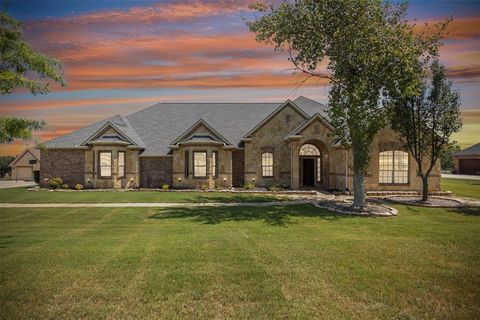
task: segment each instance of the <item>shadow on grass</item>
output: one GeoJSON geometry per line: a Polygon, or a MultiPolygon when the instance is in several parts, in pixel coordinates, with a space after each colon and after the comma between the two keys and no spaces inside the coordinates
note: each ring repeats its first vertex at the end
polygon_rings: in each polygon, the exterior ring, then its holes
{"type": "Polygon", "coordinates": [[[2,249],[6,248],[10,245],[14,243],[12,238],[14,238],[14,236],[8,235],[0,235],[0,249],[2,249]]]}
{"type": "Polygon", "coordinates": [[[314,217],[332,221],[348,218],[358,219],[363,217],[337,214],[317,208],[312,205],[293,205],[289,206],[248,207],[237,206],[235,207],[197,207],[160,209],[148,217],[152,219],[166,220],[171,219],[190,219],[201,224],[209,224],[213,225],[225,222],[262,221],[267,224],[273,226],[281,226],[285,227],[296,223],[293,218],[298,217],[314,217]]]}
{"type": "Polygon", "coordinates": [[[239,203],[260,202],[271,202],[284,201],[289,199],[274,196],[272,195],[251,195],[245,194],[239,195],[225,194],[225,196],[211,196],[213,195],[193,197],[193,202],[202,203],[206,202],[231,203],[239,203]]]}
{"type": "Polygon", "coordinates": [[[450,212],[456,213],[468,216],[479,216],[480,218],[480,207],[463,207],[461,208],[454,208],[447,210],[450,212]]]}

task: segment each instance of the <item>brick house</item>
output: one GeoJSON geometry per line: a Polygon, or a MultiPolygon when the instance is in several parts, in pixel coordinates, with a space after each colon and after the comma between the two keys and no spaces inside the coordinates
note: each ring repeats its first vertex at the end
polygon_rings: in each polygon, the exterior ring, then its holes
{"type": "MultiPolygon", "coordinates": [[[[293,189],[318,188],[344,190],[352,188],[351,164],[353,156],[338,144],[326,113],[327,106],[304,97],[280,103],[160,103],[127,116],[117,115],[47,142],[45,150],[41,151],[41,181],[44,185],[51,177],[60,177],[69,185],[80,183],[87,187],[100,188],[127,188],[132,187],[157,188],[165,184],[179,188],[205,188],[241,186],[250,181],[257,186],[287,185],[293,189]]],[[[366,178],[366,190],[421,190],[421,181],[416,175],[416,167],[412,157],[404,151],[397,140],[397,134],[386,127],[377,136],[372,144],[371,163],[366,178]]],[[[430,191],[440,190],[440,169],[438,165],[431,176],[430,191]]]]}

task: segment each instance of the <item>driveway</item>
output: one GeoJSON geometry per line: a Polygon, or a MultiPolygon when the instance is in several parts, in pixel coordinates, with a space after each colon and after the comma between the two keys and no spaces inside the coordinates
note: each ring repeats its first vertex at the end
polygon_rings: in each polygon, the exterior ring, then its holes
{"type": "Polygon", "coordinates": [[[441,177],[444,178],[460,179],[475,180],[480,180],[480,175],[471,175],[453,174],[443,174],[442,172],[441,177]]]}
{"type": "Polygon", "coordinates": [[[33,181],[17,181],[11,180],[13,181],[0,181],[0,189],[10,188],[23,187],[32,187],[38,185],[33,181]]]}

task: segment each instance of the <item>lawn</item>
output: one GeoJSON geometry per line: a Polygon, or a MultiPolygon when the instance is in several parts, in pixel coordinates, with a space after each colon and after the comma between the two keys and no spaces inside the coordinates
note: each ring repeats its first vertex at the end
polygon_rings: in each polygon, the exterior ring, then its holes
{"type": "Polygon", "coordinates": [[[169,192],[147,191],[116,192],[108,191],[70,192],[52,192],[42,191],[36,192],[32,191],[28,191],[28,188],[12,188],[8,189],[0,189],[0,202],[3,203],[110,203],[115,202],[119,203],[134,202],[218,202],[259,202],[276,201],[284,199],[273,195],[238,194],[217,192],[169,192]]]}
{"type": "Polygon", "coordinates": [[[0,318],[156,318],[217,319],[232,318],[275,319],[281,318],[366,319],[388,318],[393,319],[480,319],[480,211],[472,209],[454,210],[397,206],[400,216],[389,218],[368,218],[333,215],[308,205],[261,208],[236,207],[222,208],[181,208],[159,209],[146,208],[88,209],[1,209],[0,214],[0,318]]]}
{"type": "Polygon", "coordinates": [[[464,197],[480,199],[480,180],[455,179],[447,178],[442,178],[441,181],[442,190],[452,191],[453,194],[457,196],[464,197]]]}

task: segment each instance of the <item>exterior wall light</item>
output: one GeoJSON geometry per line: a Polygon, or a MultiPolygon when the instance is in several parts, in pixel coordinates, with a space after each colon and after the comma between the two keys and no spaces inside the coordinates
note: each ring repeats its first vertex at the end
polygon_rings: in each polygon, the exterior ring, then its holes
{"type": "Polygon", "coordinates": [[[256,182],[254,181],[256,180],[254,176],[252,179],[252,182],[256,182]]]}
{"type": "Polygon", "coordinates": [[[223,179],[223,182],[226,182],[227,180],[227,178],[225,176],[223,179]]]}
{"type": "Polygon", "coordinates": [[[180,183],[182,179],[180,177],[177,179],[179,183],[180,183]]]}

